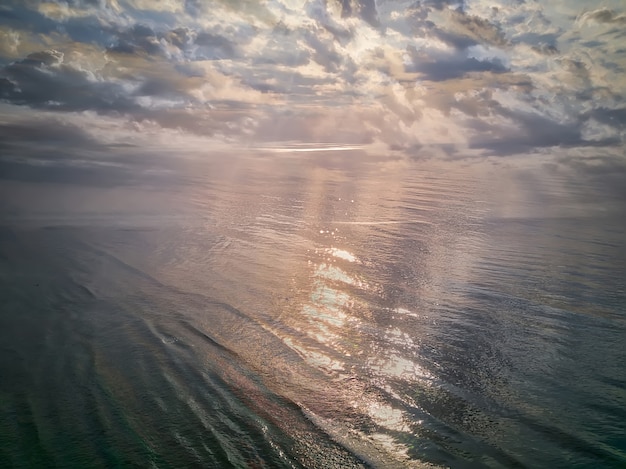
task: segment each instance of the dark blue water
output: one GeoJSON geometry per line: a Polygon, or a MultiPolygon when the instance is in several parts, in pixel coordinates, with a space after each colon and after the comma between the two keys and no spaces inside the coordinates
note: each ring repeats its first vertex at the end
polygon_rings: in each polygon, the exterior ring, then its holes
{"type": "Polygon", "coordinates": [[[447,467],[470,468],[495,467],[626,467],[626,213],[624,201],[604,193],[600,184],[556,172],[528,182],[533,170],[480,165],[361,161],[345,157],[316,155],[316,159],[283,157],[240,157],[228,165],[208,163],[166,186],[142,185],[109,189],[15,183],[3,190],[16,196],[3,213],[0,236],[0,467],[447,467]]]}

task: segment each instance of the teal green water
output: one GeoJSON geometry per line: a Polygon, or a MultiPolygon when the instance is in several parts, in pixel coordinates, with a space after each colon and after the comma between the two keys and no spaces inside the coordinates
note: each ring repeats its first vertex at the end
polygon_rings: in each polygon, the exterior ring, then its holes
{"type": "Polygon", "coordinates": [[[452,170],[412,163],[384,166],[330,160],[304,163],[288,159],[249,161],[167,188],[138,187],[129,192],[128,201],[111,209],[110,195],[81,189],[81,209],[67,209],[67,198],[57,202],[51,189],[44,211],[26,207],[3,216],[0,245],[0,459],[1,467],[460,467],[623,467],[626,463],[626,241],[622,200],[606,200],[595,186],[571,186],[557,178],[547,179],[541,187],[520,189],[515,171],[452,170]]]}

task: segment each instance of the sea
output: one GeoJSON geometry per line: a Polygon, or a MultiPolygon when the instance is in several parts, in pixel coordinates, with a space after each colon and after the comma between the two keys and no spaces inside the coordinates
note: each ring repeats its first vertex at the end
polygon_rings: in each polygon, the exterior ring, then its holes
{"type": "Polygon", "coordinates": [[[250,151],[232,155],[196,155],[178,159],[162,171],[148,170],[125,177],[109,170],[101,180],[94,177],[46,181],[18,174],[2,182],[0,212],[0,468],[626,468],[626,192],[614,175],[568,163],[541,159],[427,160],[371,156],[355,151],[274,153],[250,151]]]}

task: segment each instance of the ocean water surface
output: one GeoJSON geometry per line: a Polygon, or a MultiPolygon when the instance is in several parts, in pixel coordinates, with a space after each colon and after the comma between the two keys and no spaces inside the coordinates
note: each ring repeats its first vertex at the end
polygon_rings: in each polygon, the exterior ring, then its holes
{"type": "Polygon", "coordinates": [[[605,195],[602,183],[578,180],[568,171],[486,164],[444,163],[358,158],[346,151],[310,154],[244,155],[193,163],[166,183],[152,184],[149,177],[115,188],[33,184],[19,180],[6,185],[0,229],[0,458],[1,467],[135,467],[338,468],[361,467],[548,468],[625,467],[626,458],[626,201],[605,195]]]}

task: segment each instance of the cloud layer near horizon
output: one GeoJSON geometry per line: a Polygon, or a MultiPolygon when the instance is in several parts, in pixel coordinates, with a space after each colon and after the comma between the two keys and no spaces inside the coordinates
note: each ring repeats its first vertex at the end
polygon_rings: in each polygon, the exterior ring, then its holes
{"type": "MultiPolygon", "coordinates": [[[[556,148],[596,154],[606,158],[623,158],[626,135],[626,46],[626,9],[622,1],[586,2],[483,1],[405,0],[79,0],[54,1],[7,0],[0,7],[0,123],[3,163],[40,158],[50,146],[65,145],[67,159],[88,147],[94,152],[139,146],[149,143],[188,149],[224,148],[232,146],[270,149],[325,145],[392,153],[412,158],[442,156],[450,159],[549,152],[556,148]]],[[[127,164],[102,157],[101,165],[127,164]]]]}

